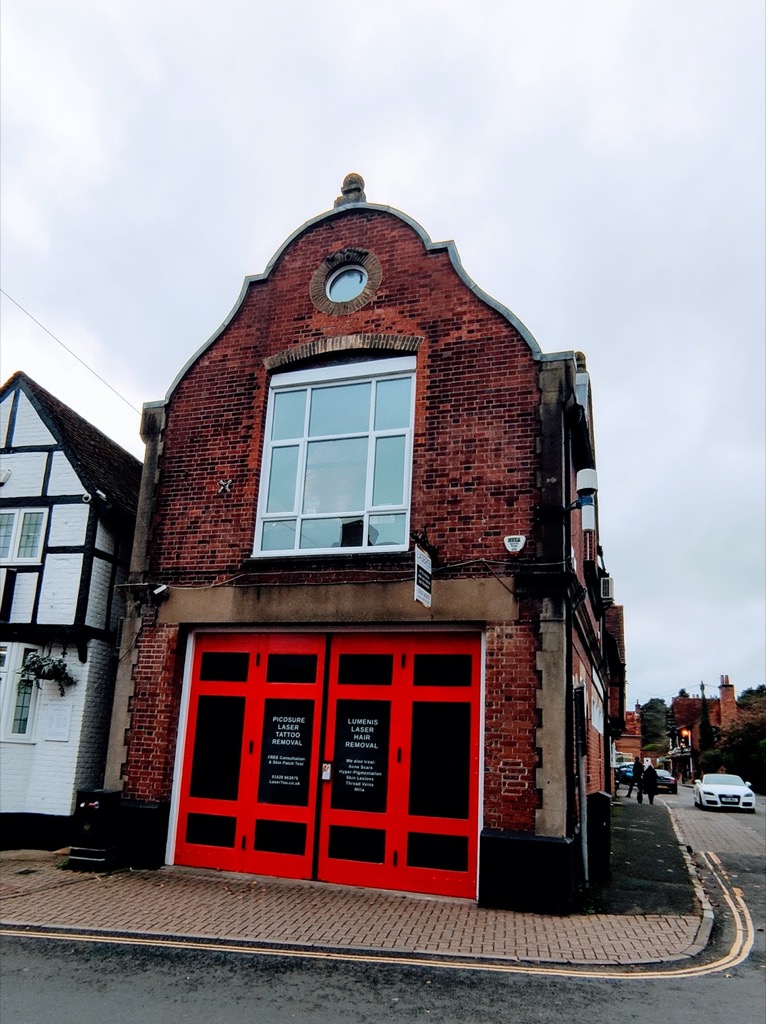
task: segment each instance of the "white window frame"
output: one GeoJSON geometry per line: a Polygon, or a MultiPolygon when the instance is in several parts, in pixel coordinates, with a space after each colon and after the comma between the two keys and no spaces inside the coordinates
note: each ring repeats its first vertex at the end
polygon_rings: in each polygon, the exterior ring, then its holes
{"type": "Polygon", "coordinates": [[[14,516],[10,539],[9,555],[2,557],[2,565],[27,564],[38,564],[42,561],[46,532],[48,512],[47,508],[10,508],[4,507],[1,514],[14,516]],[[18,556],[18,550],[21,542],[22,526],[25,516],[31,514],[42,514],[42,521],[37,549],[34,555],[28,556],[18,556]]]}
{"type": "Polygon", "coordinates": [[[0,736],[4,742],[30,743],[35,741],[35,729],[39,692],[39,688],[34,682],[30,683],[30,700],[23,732],[14,732],[13,729],[18,703],[20,672],[27,652],[35,652],[40,649],[32,644],[18,643],[0,644],[0,736]]]}
{"type": "MultiPolygon", "coordinates": [[[[379,554],[406,551],[410,548],[410,518],[416,357],[408,356],[321,367],[309,370],[278,373],[272,377],[270,384],[253,554],[254,558],[315,557],[324,555],[379,554]],[[371,427],[365,432],[354,431],[337,437],[364,436],[372,440],[387,436],[404,436],[403,500],[399,505],[373,506],[371,494],[374,444],[368,445],[368,463],[365,507],[359,513],[363,520],[363,537],[369,537],[368,524],[371,516],[404,515],[403,542],[399,544],[300,548],[301,522],[321,518],[301,511],[301,500],[307,447],[311,439],[306,431],[298,443],[300,450],[295,503],[293,512],[268,513],[267,509],[273,448],[280,446],[271,439],[276,394],[317,386],[350,383],[376,382],[397,377],[411,379],[409,422],[407,427],[376,431],[371,427]],[[285,519],[295,519],[295,547],[288,549],[270,549],[261,547],[264,524],[285,519]]],[[[325,519],[343,519],[355,514],[327,513],[325,519]]]]}

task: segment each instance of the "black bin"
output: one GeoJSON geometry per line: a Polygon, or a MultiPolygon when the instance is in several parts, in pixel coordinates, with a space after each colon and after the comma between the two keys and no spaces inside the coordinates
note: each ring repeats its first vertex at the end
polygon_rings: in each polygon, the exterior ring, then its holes
{"type": "Polygon", "coordinates": [[[610,794],[606,792],[594,792],[587,797],[587,832],[589,875],[591,882],[606,881],[610,875],[611,835],[611,811],[612,799],[610,794]]]}
{"type": "Polygon", "coordinates": [[[78,790],[73,822],[73,833],[70,850],[69,866],[74,869],[100,871],[108,870],[115,866],[117,859],[121,791],[101,789],[78,790]]]}

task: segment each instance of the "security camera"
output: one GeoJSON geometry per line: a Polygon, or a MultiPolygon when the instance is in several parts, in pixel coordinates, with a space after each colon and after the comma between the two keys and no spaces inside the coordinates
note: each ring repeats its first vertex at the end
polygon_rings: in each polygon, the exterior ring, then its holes
{"type": "Polygon", "coordinates": [[[578,471],[576,478],[576,490],[579,497],[592,496],[598,491],[598,479],[596,470],[592,468],[587,468],[578,471]]]}
{"type": "Polygon", "coordinates": [[[167,593],[169,589],[168,585],[162,584],[154,588],[152,592],[154,596],[159,596],[163,595],[167,593]]]}

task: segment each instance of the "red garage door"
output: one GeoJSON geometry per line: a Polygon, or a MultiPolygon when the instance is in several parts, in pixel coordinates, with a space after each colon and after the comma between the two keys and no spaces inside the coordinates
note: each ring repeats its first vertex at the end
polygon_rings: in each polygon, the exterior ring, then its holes
{"type": "Polygon", "coordinates": [[[196,638],[177,827],[176,862],[268,875],[316,879],[365,886],[471,897],[475,895],[478,821],[480,640],[476,635],[436,634],[432,636],[382,633],[373,635],[205,634],[196,638]]]}

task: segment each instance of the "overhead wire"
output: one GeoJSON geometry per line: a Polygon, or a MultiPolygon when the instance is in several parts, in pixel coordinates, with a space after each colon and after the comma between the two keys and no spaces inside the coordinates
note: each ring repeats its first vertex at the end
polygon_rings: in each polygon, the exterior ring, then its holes
{"type": "Polygon", "coordinates": [[[39,327],[79,362],[102,383],[134,411],[140,415],[141,410],[137,409],[131,402],[122,395],[79,356],[62,341],[12,296],[0,287],[0,292],[16,306],[39,327]]]}

